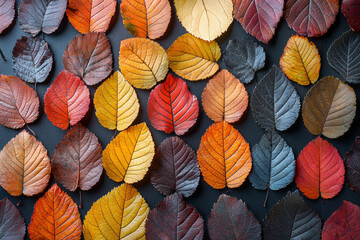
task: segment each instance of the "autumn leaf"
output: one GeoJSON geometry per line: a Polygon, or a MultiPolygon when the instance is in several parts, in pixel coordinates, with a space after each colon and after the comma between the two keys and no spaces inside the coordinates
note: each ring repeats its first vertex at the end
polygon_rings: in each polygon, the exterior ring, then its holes
{"type": "Polygon", "coordinates": [[[24,220],[19,211],[12,203],[9,199],[5,198],[4,199],[0,201],[0,239],[24,239],[26,228],[24,220]]]}
{"type": "Polygon", "coordinates": [[[1,2],[0,9],[0,16],[1,14],[0,21],[0,34],[11,25],[15,16],[15,10],[14,8],[15,4],[15,0],[4,0],[1,2]]]}
{"type": "Polygon", "coordinates": [[[199,106],[196,96],[191,93],[188,88],[186,82],[169,74],[165,82],[157,86],[151,91],[148,103],[148,117],[155,129],[169,133],[174,132],[178,135],[183,135],[195,124],[199,113],[199,106]]]}
{"type": "Polygon", "coordinates": [[[28,37],[23,36],[22,38],[17,41],[13,50],[13,56],[12,61],[14,73],[19,77],[27,82],[34,83],[41,83],[45,81],[49,75],[52,68],[53,62],[53,56],[50,50],[48,45],[43,39],[37,38],[28,37]]]}
{"type": "Polygon", "coordinates": [[[99,181],[103,169],[101,160],[102,154],[102,148],[96,136],[89,130],[79,123],[70,129],[56,147],[52,156],[52,169],[55,179],[63,185],[67,190],[74,191],[78,188],[82,190],[89,190],[99,181]]]}
{"type": "Polygon", "coordinates": [[[356,137],[356,138],[350,152],[346,154],[345,160],[346,176],[347,181],[350,188],[360,194],[360,137],[356,137]]]}
{"type": "Polygon", "coordinates": [[[209,185],[216,189],[221,189],[226,187],[233,188],[241,186],[250,172],[252,165],[251,153],[249,145],[240,133],[231,125],[224,121],[224,122],[215,123],[209,127],[201,139],[200,145],[197,153],[199,165],[204,179],[209,185]]]}
{"type": "Polygon", "coordinates": [[[242,116],[248,106],[248,94],[243,84],[230,73],[225,69],[215,75],[207,84],[203,91],[201,98],[202,98],[202,104],[205,112],[209,118],[216,122],[226,121],[232,123],[238,121],[242,116]]]}
{"type": "Polygon", "coordinates": [[[76,203],[71,198],[71,197],[61,190],[56,183],[45,193],[45,195],[37,200],[34,206],[34,211],[28,228],[29,236],[32,240],[36,240],[47,239],[51,240],[62,239],[78,239],[80,240],[82,231],[82,225],[79,212],[76,203]]]}
{"type": "Polygon", "coordinates": [[[349,25],[353,30],[359,33],[360,33],[360,2],[357,0],[343,0],[342,3],[341,8],[342,12],[346,18],[349,25]]]}
{"type": "Polygon", "coordinates": [[[39,112],[39,99],[35,91],[24,82],[20,79],[14,76],[0,75],[0,124],[1,124],[7,127],[16,129],[18,128],[22,128],[25,124],[29,124],[33,122],[38,118],[39,112]]]}
{"type": "Polygon", "coordinates": [[[80,78],[76,77],[73,73],[63,70],[56,78],[45,94],[44,100],[45,104],[45,112],[50,120],[55,126],[65,130],[70,126],[68,125],[74,125],[80,121],[88,111],[90,102],[90,94],[88,89],[84,83],[82,82],[80,78]]]}
{"type": "Polygon", "coordinates": [[[111,179],[117,182],[125,181],[127,183],[131,184],[139,181],[143,179],[149,168],[153,159],[155,153],[154,144],[150,131],[145,122],[131,127],[121,132],[111,141],[103,152],[102,162],[107,174],[111,179]]]}
{"type": "Polygon", "coordinates": [[[247,39],[243,39],[239,40],[238,39],[230,40],[224,52],[223,56],[224,62],[229,71],[237,78],[243,83],[250,83],[254,78],[256,72],[264,67],[266,55],[262,46],[251,40],[247,39]]]}
{"type": "Polygon", "coordinates": [[[357,239],[360,233],[360,223],[359,225],[360,217],[360,207],[350,202],[344,200],[343,203],[338,210],[333,213],[327,220],[324,225],[322,232],[322,240],[350,240],[357,239]]]}
{"type": "Polygon", "coordinates": [[[224,240],[231,239],[245,239],[260,240],[261,238],[261,225],[252,212],[248,209],[246,205],[242,200],[238,200],[234,197],[222,194],[214,205],[212,209],[207,223],[209,234],[210,239],[224,240]]]}
{"type": "Polygon", "coordinates": [[[195,81],[204,79],[212,76],[218,71],[219,67],[216,62],[220,59],[221,53],[219,45],[214,41],[209,42],[195,37],[188,33],[186,33],[178,38],[170,47],[166,50],[169,58],[169,67],[179,76],[188,80],[195,81]]]}
{"type": "Polygon", "coordinates": [[[322,134],[329,138],[336,138],[348,131],[352,123],[356,113],[356,96],[354,91],[351,87],[339,80],[333,77],[325,77],[312,87],[307,94],[304,99],[302,110],[302,115],[305,127],[314,135],[318,135],[322,134]]]}
{"type": "Polygon", "coordinates": [[[162,142],[158,148],[155,156],[156,160],[156,166],[151,172],[151,183],[159,192],[166,196],[170,195],[177,191],[185,197],[191,196],[195,191],[199,183],[200,175],[200,171],[195,152],[182,140],[178,137],[169,137],[162,142]]]}
{"type": "Polygon", "coordinates": [[[334,147],[328,142],[320,137],[318,137],[309,143],[301,152],[296,162],[296,172],[295,181],[297,186],[304,195],[311,199],[316,199],[320,196],[324,199],[328,199],[334,197],[341,191],[344,181],[344,175],[345,173],[344,164],[336,148],[334,147]]]}
{"type": "Polygon", "coordinates": [[[139,101],[135,91],[133,87],[128,83],[120,72],[116,71],[113,75],[108,78],[103,84],[98,87],[95,93],[94,99],[94,103],[97,117],[101,125],[109,129],[116,129],[120,131],[124,130],[130,126],[137,116],[140,108],[139,101]]]}
{"type": "Polygon", "coordinates": [[[207,41],[211,41],[218,37],[228,29],[233,20],[233,5],[232,0],[193,0],[189,1],[179,0],[174,0],[177,15],[179,20],[188,32],[197,37],[207,41]]]}
{"type": "Polygon", "coordinates": [[[282,16],[283,12],[284,0],[266,0],[262,1],[242,0],[233,0],[234,6],[234,18],[241,23],[244,30],[261,41],[267,44],[272,38],[274,36],[276,27],[282,16]]]}
{"type": "Polygon", "coordinates": [[[86,35],[80,34],[70,41],[64,52],[63,59],[64,68],[69,71],[73,73],[82,79],[86,84],[90,85],[94,85],[104,80],[112,72],[112,68],[113,62],[111,48],[109,41],[105,33],[87,33],[86,35]]]}
{"type": "Polygon", "coordinates": [[[280,59],[280,66],[282,70],[287,76],[289,79],[298,83],[301,85],[308,85],[311,83],[315,83],[318,79],[321,65],[320,61],[320,56],[318,51],[314,43],[308,41],[306,37],[294,35],[288,41],[285,47],[284,52],[280,59]]]}
{"type": "Polygon", "coordinates": [[[270,71],[264,76],[256,86],[251,97],[250,106],[255,120],[260,127],[267,130],[272,129],[276,129],[280,131],[283,131],[289,128],[294,124],[298,117],[300,108],[300,98],[295,88],[282,71],[275,64],[270,71]]]}
{"type": "Polygon", "coordinates": [[[151,39],[156,39],[160,37],[165,33],[170,22],[171,16],[171,8],[168,0],[123,0],[120,6],[121,14],[125,28],[133,35],[136,37],[141,37],[145,38],[148,37],[151,39]]]}
{"type": "Polygon", "coordinates": [[[155,209],[151,210],[148,216],[146,223],[146,239],[150,240],[161,239],[183,239],[181,240],[203,239],[204,229],[204,221],[199,212],[191,205],[185,202],[182,197],[180,193],[174,193],[166,198],[157,205],[155,209]]]}
{"type": "Polygon", "coordinates": [[[321,229],[321,220],[317,213],[312,209],[308,205],[303,199],[300,195],[298,191],[292,193],[289,193],[272,208],[266,217],[264,221],[263,236],[264,240],[285,239],[320,239],[321,229]]]}
{"type": "Polygon", "coordinates": [[[0,153],[0,185],[10,194],[14,196],[19,196],[23,194],[27,196],[32,196],[41,193],[47,186],[50,176],[51,169],[50,160],[47,155],[47,151],[41,142],[31,135],[25,130],[24,130],[15,137],[10,140],[5,146],[0,153]]]}
{"type": "Polygon", "coordinates": [[[67,0],[23,0],[19,8],[19,24],[21,29],[26,32],[34,36],[35,36],[41,31],[47,34],[50,34],[57,30],[64,16],[67,4],[67,0]]]}
{"type": "Polygon", "coordinates": [[[305,35],[309,37],[319,37],[323,35],[327,32],[329,28],[334,22],[339,9],[339,0],[305,0],[301,1],[293,0],[286,0],[285,3],[285,19],[289,26],[291,28],[297,33],[301,35],[305,35]]]}
{"type": "Polygon", "coordinates": [[[132,185],[131,186],[125,183],[115,188],[110,192],[95,202],[85,217],[84,224],[84,236],[85,240],[102,239],[145,239],[145,224],[149,210],[150,210],[145,200],[132,185]]]}
{"type": "Polygon", "coordinates": [[[149,89],[156,85],[157,82],[161,81],[165,78],[168,71],[168,58],[166,53],[164,49],[157,43],[151,40],[143,38],[132,38],[121,41],[120,47],[119,58],[119,67],[125,78],[128,81],[136,88],[149,89]]]}
{"type": "Polygon", "coordinates": [[[67,9],[66,13],[70,22],[74,27],[78,31],[83,34],[91,32],[107,32],[111,19],[115,13],[116,7],[116,0],[69,0],[67,9]]]}

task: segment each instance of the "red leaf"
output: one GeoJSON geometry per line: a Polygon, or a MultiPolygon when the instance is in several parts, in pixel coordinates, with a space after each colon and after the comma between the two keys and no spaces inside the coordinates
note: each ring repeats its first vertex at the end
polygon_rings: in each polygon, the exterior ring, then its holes
{"type": "Polygon", "coordinates": [[[88,110],[90,101],[90,94],[88,89],[81,79],[73,74],[65,70],[63,70],[56,78],[52,84],[48,89],[46,93],[44,98],[45,106],[45,112],[52,123],[56,126],[62,129],[67,129],[69,125],[74,125],[82,119],[88,110]]]}
{"type": "Polygon", "coordinates": [[[349,25],[353,30],[359,33],[360,33],[360,0],[343,0],[342,3],[342,7],[341,5],[342,12],[346,18],[349,25]]]}
{"type": "Polygon", "coordinates": [[[344,201],[341,207],[331,215],[325,223],[322,232],[322,240],[351,240],[358,239],[360,232],[360,207],[350,202],[344,201]]]}
{"type": "Polygon", "coordinates": [[[234,18],[240,22],[245,31],[249,33],[260,41],[261,41],[267,44],[272,38],[275,33],[275,29],[283,14],[284,0],[264,0],[260,1],[248,0],[233,0],[234,8],[234,18]]]}
{"type": "Polygon", "coordinates": [[[295,181],[298,188],[302,191],[304,195],[311,199],[317,199],[320,194],[322,198],[327,199],[331,198],[338,194],[342,188],[344,181],[344,177],[345,171],[344,164],[336,148],[320,137],[318,137],[309,143],[301,152],[296,162],[296,172],[295,181]]]}
{"type": "Polygon", "coordinates": [[[192,95],[186,84],[182,79],[174,77],[170,74],[169,74],[165,82],[160,84],[151,91],[148,103],[148,116],[153,126],[158,130],[165,131],[165,133],[170,133],[174,131],[177,135],[182,135],[188,131],[188,129],[194,125],[197,119],[199,111],[198,101],[195,95],[192,95]]]}

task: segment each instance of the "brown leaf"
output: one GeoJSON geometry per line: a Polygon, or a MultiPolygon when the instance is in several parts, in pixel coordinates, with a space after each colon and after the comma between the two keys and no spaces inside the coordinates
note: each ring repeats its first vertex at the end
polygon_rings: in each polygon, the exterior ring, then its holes
{"type": "Polygon", "coordinates": [[[14,6],[15,4],[15,0],[1,0],[0,3],[0,34],[7,28],[9,27],[13,20],[15,15],[15,11],[14,6]]]}

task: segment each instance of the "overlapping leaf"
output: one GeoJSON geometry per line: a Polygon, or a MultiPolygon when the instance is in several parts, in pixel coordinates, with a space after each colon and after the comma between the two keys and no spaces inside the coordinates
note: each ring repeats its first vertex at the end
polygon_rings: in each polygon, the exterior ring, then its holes
{"type": "Polygon", "coordinates": [[[0,201],[0,239],[23,239],[25,235],[26,229],[25,222],[18,209],[13,205],[11,201],[6,198],[0,201]]]}
{"type": "Polygon", "coordinates": [[[52,169],[55,179],[63,185],[67,189],[74,192],[76,189],[87,190],[91,189],[99,180],[103,169],[101,160],[102,154],[102,149],[97,137],[89,130],[79,123],[68,131],[65,136],[56,147],[52,156],[52,169]]]}
{"type": "Polygon", "coordinates": [[[15,14],[15,10],[14,8],[15,4],[15,0],[1,0],[0,3],[0,34],[6,29],[10,26],[13,21],[15,14]]]}
{"type": "Polygon", "coordinates": [[[342,80],[352,83],[356,84],[360,83],[360,34],[359,34],[350,30],[345,33],[339,38],[333,42],[329,49],[327,54],[327,58],[329,63],[340,75],[342,80]]]}
{"type": "Polygon", "coordinates": [[[195,37],[188,33],[186,33],[178,38],[170,47],[166,50],[169,58],[169,65],[172,70],[178,75],[188,80],[195,81],[204,79],[212,76],[218,71],[219,67],[217,63],[221,55],[220,46],[214,41],[209,42],[195,37]]]}
{"type": "Polygon", "coordinates": [[[339,9],[339,0],[304,0],[300,1],[294,0],[287,0],[285,4],[285,19],[290,27],[297,33],[301,35],[305,35],[309,37],[319,37],[323,35],[327,32],[329,28],[334,22],[339,9]]]}
{"type": "Polygon", "coordinates": [[[253,115],[259,126],[265,129],[276,129],[280,131],[283,131],[289,128],[295,122],[298,117],[300,108],[300,99],[295,88],[282,71],[275,65],[274,65],[270,71],[265,75],[255,88],[251,98],[251,103],[250,103],[253,115]]]}
{"type": "Polygon", "coordinates": [[[266,0],[262,1],[242,0],[233,0],[234,6],[234,18],[241,23],[242,26],[245,31],[248,32],[259,40],[267,44],[271,40],[275,33],[275,29],[283,14],[284,0],[266,0]]]}
{"type": "Polygon", "coordinates": [[[124,78],[122,74],[117,70],[113,75],[108,78],[103,84],[99,86],[95,93],[94,99],[94,103],[96,111],[96,115],[101,125],[109,129],[116,129],[120,131],[124,130],[130,126],[137,116],[140,108],[139,101],[137,97],[136,93],[134,89],[124,78]]]}
{"type": "Polygon", "coordinates": [[[90,85],[94,85],[100,82],[106,78],[111,73],[112,69],[113,62],[111,48],[109,41],[105,33],[88,33],[84,35],[80,34],[75,38],[70,41],[64,52],[63,59],[64,68],[69,71],[73,73],[82,79],[86,84],[90,85]]]}
{"type": "Polygon", "coordinates": [[[73,27],[81,33],[96,32],[106,32],[109,26],[111,19],[115,12],[116,8],[116,0],[69,0],[68,5],[66,12],[68,18],[73,27]]]}
{"type": "Polygon", "coordinates": [[[44,40],[37,38],[28,37],[23,36],[22,38],[17,41],[13,50],[13,58],[12,60],[14,73],[19,77],[27,82],[34,83],[40,83],[44,82],[47,78],[52,68],[53,62],[53,56],[50,50],[48,44],[44,40]]]}
{"type": "Polygon", "coordinates": [[[168,133],[174,132],[178,135],[183,135],[195,124],[199,113],[199,106],[196,96],[191,93],[188,88],[186,82],[169,74],[165,82],[158,85],[155,89],[151,91],[148,103],[148,116],[151,123],[156,129],[168,133]]]}
{"type": "Polygon", "coordinates": [[[346,18],[349,25],[353,30],[358,32],[359,34],[360,32],[360,1],[358,0],[343,0],[342,3],[341,8],[342,12],[346,18]]]}
{"type": "Polygon", "coordinates": [[[168,0],[122,0],[120,7],[121,13],[123,20],[124,25],[129,32],[136,37],[140,37],[154,39],[161,37],[165,33],[170,22],[171,16],[171,8],[168,0]]]}
{"type": "Polygon", "coordinates": [[[295,158],[292,150],[281,136],[277,134],[274,130],[268,132],[261,138],[260,142],[253,147],[252,152],[253,168],[251,173],[249,179],[253,187],[257,189],[264,190],[268,189],[277,190],[284,188],[293,181],[295,174],[295,158]]]}
{"type": "Polygon", "coordinates": [[[155,153],[154,144],[151,134],[145,122],[131,127],[120,133],[111,141],[103,152],[102,162],[107,174],[112,180],[119,182],[124,181],[130,184],[137,182],[143,179],[149,168],[153,159],[155,153]]]}
{"type": "Polygon", "coordinates": [[[358,239],[360,232],[360,207],[350,202],[344,200],[340,208],[331,215],[327,220],[324,225],[322,232],[322,240],[333,240],[338,239],[345,240],[349,240],[358,239]]]}
{"type": "Polygon", "coordinates": [[[214,188],[221,189],[226,187],[233,188],[239,187],[243,183],[250,172],[252,165],[251,153],[249,145],[240,133],[231,125],[224,121],[224,122],[215,123],[209,127],[201,139],[201,143],[197,152],[199,166],[205,181],[214,188]]]}
{"type": "Polygon", "coordinates": [[[43,144],[25,130],[24,130],[8,142],[0,153],[0,185],[10,194],[14,196],[19,196],[23,194],[27,196],[32,196],[40,193],[45,189],[49,181],[51,169],[50,160],[47,155],[47,151],[44,147],[43,144]]]}
{"type": "Polygon", "coordinates": [[[36,120],[39,114],[39,100],[35,91],[19,78],[12,76],[0,75],[0,124],[10,128],[20,128],[27,124],[31,123],[36,120]]]}
{"type": "Polygon", "coordinates": [[[288,41],[285,47],[284,52],[280,59],[280,66],[282,70],[287,76],[291,80],[296,82],[302,85],[308,85],[311,83],[315,83],[318,79],[321,65],[321,61],[320,56],[316,47],[314,43],[308,41],[306,37],[294,35],[288,41]]]}
{"type": "Polygon", "coordinates": [[[197,37],[207,41],[211,41],[218,37],[228,29],[233,20],[233,5],[232,0],[196,0],[188,1],[178,0],[174,0],[177,15],[179,20],[188,32],[197,37]]]}
{"type": "Polygon", "coordinates": [[[243,84],[231,74],[231,73],[224,69],[213,77],[207,84],[203,91],[202,96],[202,104],[205,112],[209,118],[216,122],[226,121],[230,123],[238,121],[242,116],[248,106],[248,94],[243,84]]]}
{"type": "Polygon", "coordinates": [[[336,138],[344,134],[350,127],[356,114],[356,96],[353,89],[349,86],[341,81],[333,77],[326,77],[321,79],[318,83],[311,88],[304,99],[302,113],[304,124],[311,134],[318,135],[322,134],[329,138],[336,138]]]}
{"type": "Polygon", "coordinates": [[[264,240],[283,239],[294,239],[298,240],[303,239],[320,239],[321,229],[321,220],[317,213],[312,209],[308,205],[303,199],[297,190],[293,193],[289,193],[272,208],[266,218],[264,222],[264,226],[263,233],[264,240]]]}
{"type": "Polygon", "coordinates": [[[151,40],[143,38],[132,38],[121,41],[120,47],[119,60],[119,67],[125,78],[128,81],[136,88],[149,89],[156,85],[157,82],[161,81],[165,78],[168,71],[168,57],[164,49],[157,43],[151,40]]]}
{"type": "Polygon", "coordinates": [[[150,211],[148,218],[146,222],[146,239],[152,240],[163,239],[179,239],[184,240],[203,239],[204,232],[203,227],[204,221],[199,212],[191,205],[185,202],[182,197],[179,193],[175,193],[167,197],[156,206],[156,208],[150,211]]]}
{"type": "Polygon", "coordinates": [[[62,129],[67,129],[70,125],[74,125],[80,121],[88,111],[90,102],[90,94],[88,89],[84,83],[82,82],[80,78],[76,77],[73,73],[63,70],[56,78],[48,89],[46,93],[44,98],[45,106],[45,112],[52,123],[56,126],[62,129]]]}
{"type": "Polygon", "coordinates": [[[244,39],[238,40],[239,39],[234,39],[229,41],[224,53],[224,60],[225,64],[231,73],[243,83],[250,83],[254,79],[256,71],[257,71],[264,67],[265,61],[266,56],[264,50],[261,46],[254,42],[248,39],[244,39]]]}
{"type": "Polygon", "coordinates": [[[35,36],[41,31],[47,34],[50,34],[57,30],[62,20],[66,10],[67,4],[67,0],[23,0],[19,8],[19,22],[20,28],[26,32],[35,36]]]}
{"type": "Polygon", "coordinates": [[[182,194],[185,198],[191,196],[195,191],[198,185],[200,177],[200,171],[195,152],[182,140],[178,137],[171,137],[164,140],[157,149],[156,155],[157,165],[151,172],[151,182],[158,191],[167,196],[175,192],[182,194]]]}
{"type": "Polygon", "coordinates": [[[81,239],[82,229],[82,225],[79,212],[76,203],[71,198],[71,197],[61,190],[56,183],[35,203],[34,210],[28,230],[29,232],[29,237],[33,240],[37,240],[46,239],[50,240],[63,239],[81,239]]]}
{"type": "Polygon", "coordinates": [[[94,203],[86,216],[84,222],[84,236],[85,240],[102,239],[145,239],[145,224],[149,210],[148,205],[145,200],[132,185],[131,186],[125,183],[118,187],[117,187],[94,203]]]}
{"type": "Polygon", "coordinates": [[[346,154],[345,162],[346,174],[346,178],[350,188],[360,194],[360,137],[357,137],[354,143],[350,152],[346,154]]]}
{"type": "Polygon", "coordinates": [[[242,200],[238,200],[234,197],[222,194],[214,205],[209,216],[207,225],[208,227],[210,239],[226,240],[229,239],[244,239],[261,240],[261,226],[260,224],[252,212],[248,210],[247,206],[242,200]]]}
{"type": "Polygon", "coordinates": [[[336,148],[334,147],[328,142],[320,137],[318,137],[309,143],[301,152],[296,162],[296,172],[295,181],[297,186],[304,195],[311,199],[316,199],[320,196],[325,199],[331,198],[337,195],[341,191],[344,181],[345,170],[343,161],[340,156],[336,148]]]}

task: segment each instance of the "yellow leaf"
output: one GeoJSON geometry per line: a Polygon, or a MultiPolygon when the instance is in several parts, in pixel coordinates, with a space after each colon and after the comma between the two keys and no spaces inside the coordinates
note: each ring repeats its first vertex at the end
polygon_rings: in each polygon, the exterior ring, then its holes
{"type": "Polygon", "coordinates": [[[125,78],[128,81],[136,88],[149,89],[156,85],[157,82],[161,81],[165,78],[168,71],[168,58],[165,50],[157,43],[151,40],[144,38],[132,38],[121,41],[120,47],[119,58],[119,67],[125,78]]]}
{"type": "Polygon", "coordinates": [[[195,37],[188,33],[179,37],[167,50],[169,61],[169,65],[172,70],[178,75],[186,79],[194,81],[204,79],[212,76],[218,71],[219,67],[217,63],[221,55],[221,52],[218,44],[214,41],[209,42],[195,37]]]}
{"type": "Polygon", "coordinates": [[[233,4],[232,0],[174,0],[177,15],[180,21],[187,31],[195,36],[203,39],[209,41],[213,40],[219,36],[228,29],[233,20],[233,4]]]}
{"type": "Polygon", "coordinates": [[[291,80],[296,82],[302,85],[309,85],[311,81],[314,84],[318,80],[321,64],[320,56],[316,47],[314,43],[308,41],[306,37],[296,35],[291,37],[288,41],[283,54],[280,60],[280,66],[282,70],[287,76],[291,80]]]}
{"type": "Polygon", "coordinates": [[[119,182],[124,180],[127,183],[131,184],[142,180],[151,164],[155,152],[153,139],[149,130],[145,122],[140,124],[130,127],[124,131],[119,133],[117,137],[111,141],[103,152],[102,162],[107,174],[112,180],[119,182]]]}
{"type": "Polygon", "coordinates": [[[110,192],[95,202],[85,217],[83,229],[84,229],[84,236],[85,240],[106,239],[126,239],[130,240],[135,239],[145,239],[145,224],[149,210],[149,206],[144,199],[133,186],[132,186],[125,183],[120,186],[115,188],[110,192]]]}
{"type": "Polygon", "coordinates": [[[134,89],[125,79],[121,73],[118,71],[111,76],[103,83],[99,86],[95,93],[94,99],[94,103],[96,111],[96,115],[101,125],[111,130],[116,129],[119,131],[121,131],[129,127],[138,115],[139,109],[139,102],[136,93],[134,89]]]}

